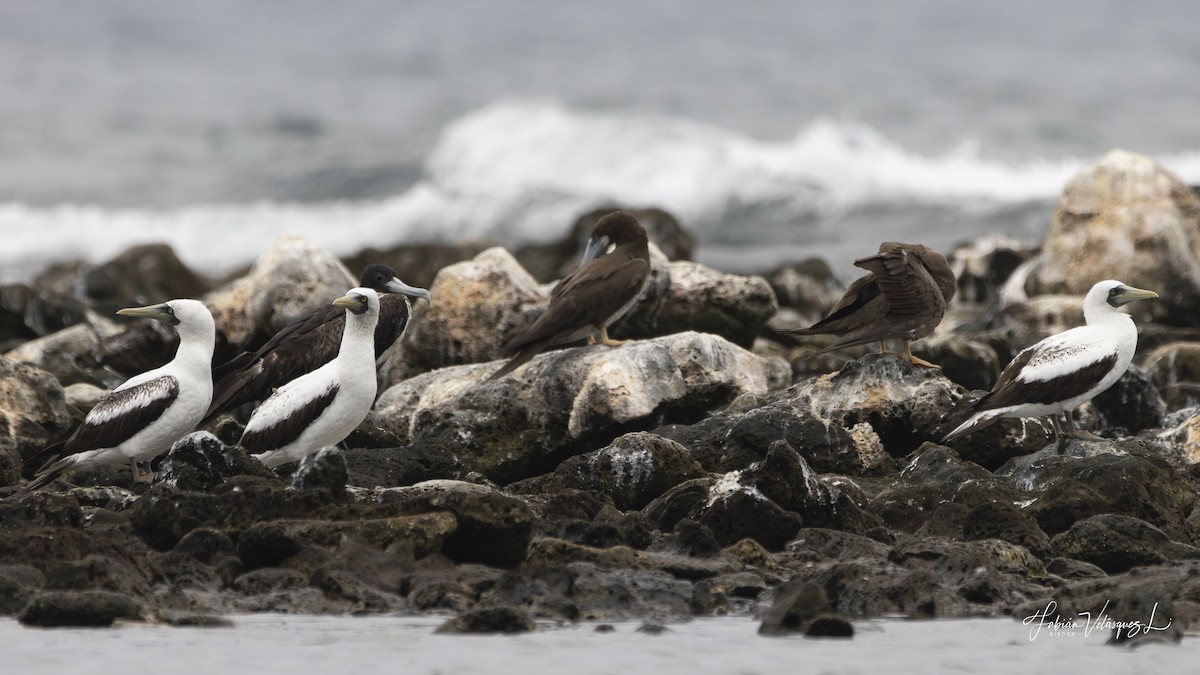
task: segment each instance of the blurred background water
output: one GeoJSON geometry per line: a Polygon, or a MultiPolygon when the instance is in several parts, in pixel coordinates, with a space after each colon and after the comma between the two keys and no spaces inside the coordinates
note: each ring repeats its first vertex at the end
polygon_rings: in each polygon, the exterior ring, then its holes
{"type": "Polygon", "coordinates": [[[281,232],[300,232],[337,252],[480,236],[506,244],[555,239],[584,210],[608,203],[667,207],[698,235],[700,260],[732,271],[763,270],[783,261],[819,254],[842,266],[885,240],[922,241],[941,248],[990,230],[1036,241],[1047,225],[1055,198],[1074,171],[1116,146],[1151,155],[1192,183],[1200,182],[1199,44],[1186,0],[965,3],[943,0],[824,2],[805,0],[609,0],[603,3],[542,0],[211,0],[195,4],[148,0],[9,0],[0,4],[0,268],[0,281],[25,280],[52,259],[105,259],[133,243],[167,240],[187,263],[217,274],[245,264],[281,232]]]}

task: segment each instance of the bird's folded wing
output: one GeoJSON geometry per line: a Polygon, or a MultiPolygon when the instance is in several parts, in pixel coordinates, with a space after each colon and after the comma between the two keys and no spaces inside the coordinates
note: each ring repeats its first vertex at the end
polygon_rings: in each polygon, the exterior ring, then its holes
{"type": "MultiPolygon", "coordinates": [[[[244,431],[239,444],[251,453],[259,453],[280,448],[296,440],[332,403],[339,390],[339,385],[330,379],[326,386],[315,389],[303,387],[290,386],[282,388],[260,405],[254,412],[244,431]]],[[[298,380],[288,384],[294,385],[298,380]]]]}
{"type": "Polygon", "coordinates": [[[872,272],[881,292],[888,301],[891,316],[905,316],[922,315],[936,310],[939,304],[944,305],[940,290],[927,270],[917,256],[903,249],[893,248],[855,261],[854,265],[872,272]]]}
{"type": "Polygon", "coordinates": [[[100,400],[90,411],[81,425],[64,445],[61,457],[96,449],[115,447],[126,441],[155,421],[177,400],[179,393],[179,380],[172,375],[161,375],[145,382],[117,390],[100,400]]]}
{"type": "Polygon", "coordinates": [[[1028,403],[1048,404],[1070,399],[1085,393],[1094,386],[1115,367],[1118,356],[1115,344],[1092,331],[1084,332],[1070,331],[1048,339],[1024,350],[1005,368],[993,389],[985,398],[986,404],[982,409],[993,409],[1028,403]]]}

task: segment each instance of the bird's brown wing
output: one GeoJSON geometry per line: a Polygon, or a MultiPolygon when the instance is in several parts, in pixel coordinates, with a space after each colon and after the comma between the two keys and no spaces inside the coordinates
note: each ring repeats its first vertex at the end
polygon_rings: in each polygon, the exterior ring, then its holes
{"type": "Polygon", "coordinates": [[[786,332],[803,335],[831,333],[837,334],[843,333],[858,326],[853,317],[863,310],[881,295],[872,273],[856,279],[846,290],[831,310],[829,315],[806,329],[802,329],[786,332]]]}
{"type": "Polygon", "coordinates": [[[919,258],[911,252],[900,247],[894,247],[855,261],[854,265],[872,272],[881,292],[887,300],[890,308],[889,317],[910,317],[945,314],[945,302],[941,290],[919,258]]]}
{"type": "Polygon", "coordinates": [[[567,276],[552,290],[548,310],[524,333],[509,341],[503,349],[508,353],[532,343],[571,333],[590,325],[596,325],[610,317],[629,302],[631,294],[639,292],[648,276],[650,269],[649,261],[641,258],[611,254],[596,259],[567,276]]]}

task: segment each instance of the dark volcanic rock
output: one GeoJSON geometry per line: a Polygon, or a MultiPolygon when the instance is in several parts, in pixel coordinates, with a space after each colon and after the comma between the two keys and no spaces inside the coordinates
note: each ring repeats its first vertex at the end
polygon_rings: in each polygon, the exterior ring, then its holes
{"type": "Polygon", "coordinates": [[[18,614],[41,590],[45,584],[44,574],[37,569],[28,565],[2,565],[0,569],[0,616],[18,614]]]}
{"type": "MultiPolygon", "coordinates": [[[[1144,430],[1162,427],[1167,408],[1155,385],[1145,371],[1132,365],[1129,370],[1111,387],[1094,398],[1091,403],[1101,418],[1102,428],[1106,430],[1117,429],[1123,430],[1127,434],[1136,434],[1144,430]]],[[[1110,430],[1105,435],[1115,435],[1110,430]]]]}
{"type": "Polygon", "coordinates": [[[91,590],[87,591],[46,591],[35,597],[17,618],[24,625],[44,627],[74,626],[87,627],[102,627],[112,625],[116,620],[143,621],[147,619],[147,608],[137,601],[123,594],[109,591],[91,590]]]}
{"type": "Polygon", "coordinates": [[[302,490],[324,490],[337,497],[345,497],[348,478],[348,467],[343,454],[336,448],[324,448],[300,463],[291,481],[291,487],[302,490]]]}
{"type": "Polygon", "coordinates": [[[1200,404],[1200,342],[1175,342],[1158,347],[1145,358],[1144,368],[1151,381],[1157,388],[1169,410],[1176,410],[1200,404]]]}
{"type": "Polygon", "coordinates": [[[430,481],[409,487],[388,489],[380,493],[379,501],[399,513],[410,513],[437,510],[452,512],[457,521],[457,528],[445,543],[444,554],[459,562],[476,562],[504,567],[512,566],[523,560],[531,538],[534,516],[533,511],[525,501],[490,487],[457,481],[430,481]]]}
{"type": "Polygon", "coordinates": [[[345,455],[349,473],[347,484],[365,488],[402,486],[440,479],[461,480],[468,472],[455,456],[431,445],[401,447],[362,448],[356,447],[345,455]]]}
{"type": "Polygon", "coordinates": [[[434,633],[465,634],[486,634],[497,633],[512,634],[528,632],[536,630],[536,624],[524,611],[510,607],[492,607],[473,610],[445,622],[436,629],[434,633]]]}
{"type": "Polygon", "coordinates": [[[85,321],[87,317],[87,306],[69,295],[30,287],[22,284],[0,285],[0,352],[4,352],[30,339],[47,335],[85,321]]]}
{"type": "Polygon", "coordinates": [[[778,551],[795,536],[803,523],[799,515],[785,510],[754,488],[741,483],[739,473],[728,474],[711,488],[708,503],[703,506],[696,519],[701,524],[707,527],[722,545],[729,545],[747,537],[753,538],[769,550],[778,551]]]}
{"type": "Polygon", "coordinates": [[[103,264],[83,270],[81,276],[82,286],[74,287],[90,299],[93,307],[103,314],[110,314],[123,307],[151,305],[177,298],[198,298],[210,290],[212,284],[182,263],[171,248],[164,244],[145,244],[129,248],[103,264]]]}
{"type": "Polygon", "coordinates": [[[1181,560],[1200,560],[1200,548],[1172,541],[1163,531],[1144,521],[1128,516],[1116,514],[1100,514],[1075,523],[1070,530],[1055,536],[1052,540],[1053,552],[1057,555],[1093,563],[1111,574],[1125,571],[1138,566],[1154,565],[1181,560]]]}
{"type": "Polygon", "coordinates": [[[1044,558],[1050,553],[1050,540],[1033,519],[1011,503],[1001,502],[987,502],[973,508],[966,514],[963,526],[963,537],[968,540],[1001,539],[1024,547],[1039,558],[1044,558]]]}
{"type": "Polygon", "coordinates": [[[882,523],[879,518],[865,512],[845,493],[820,481],[804,459],[784,441],[777,441],[771,445],[764,459],[752,465],[742,472],[741,482],[753,487],[784,509],[799,514],[808,527],[825,527],[857,533],[862,533],[882,523]]]}
{"type": "Polygon", "coordinates": [[[241,447],[224,445],[215,435],[205,431],[198,431],[190,434],[174,443],[159,466],[154,479],[156,484],[163,483],[188,491],[208,491],[238,475],[247,475],[272,478],[272,473],[260,463],[250,457],[241,447]]]}
{"type": "Polygon", "coordinates": [[[801,633],[807,630],[814,619],[831,611],[829,601],[822,587],[808,580],[794,577],[776,590],[774,599],[759,627],[758,633],[764,635],[783,635],[801,633]]]}
{"type": "Polygon", "coordinates": [[[609,495],[619,510],[639,509],[669,489],[688,480],[704,476],[704,471],[682,445],[650,433],[636,432],[619,437],[610,445],[590,453],[569,458],[557,467],[547,483],[541,486],[543,491],[565,488],[571,488],[596,491],[609,495]]]}
{"type": "Polygon", "coordinates": [[[409,547],[415,555],[423,557],[440,550],[455,531],[457,525],[454,517],[446,513],[424,513],[426,514],[375,518],[361,518],[344,521],[332,521],[309,519],[296,519],[258,522],[246,529],[238,539],[237,552],[246,569],[278,565],[309,548],[318,547],[333,551],[349,538],[380,550],[402,543],[409,547]]]}

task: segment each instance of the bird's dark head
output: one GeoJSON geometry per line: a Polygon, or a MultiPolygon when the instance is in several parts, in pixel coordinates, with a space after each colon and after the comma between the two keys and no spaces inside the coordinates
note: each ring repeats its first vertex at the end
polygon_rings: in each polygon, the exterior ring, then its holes
{"type": "Polygon", "coordinates": [[[582,264],[610,251],[614,247],[629,243],[645,245],[649,240],[645,230],[632,215],[623,211],[616,211],[606,215],[599,220],[593,228],[590,238],[585,249],[582,264]]]}
{"type": "Polygon", "coordinates": [[[379,303],[378,294],[372,288],[359,287],[349,290],[347,294],[333,301],[333,305],[344,308],[352,314],[362,315],[372,311],[377,313],[379,309],[379,303]]]}
{"type": "Polygon", "coordinates": [[[395,270],[388,266],[380,264],[372,264],[364,268],[359,281],[361,287],[374,289],[377,293],[398,293],[415,298],[422,298],[430,303],[432,297],[427,289],[411,286],[401,281],[395,270]]]}

